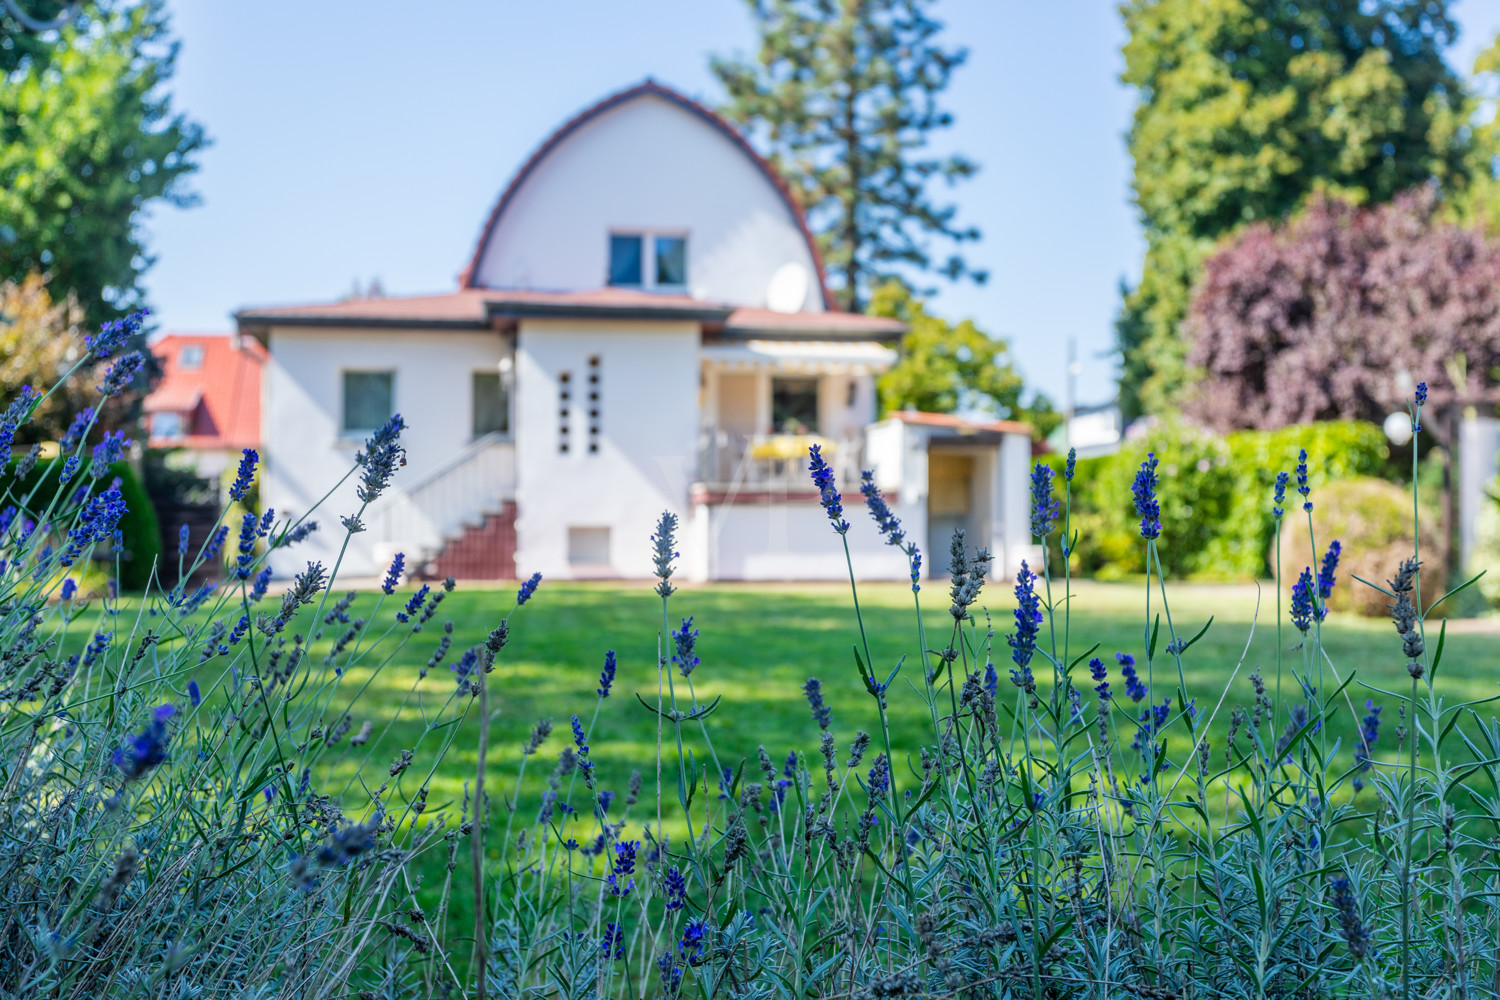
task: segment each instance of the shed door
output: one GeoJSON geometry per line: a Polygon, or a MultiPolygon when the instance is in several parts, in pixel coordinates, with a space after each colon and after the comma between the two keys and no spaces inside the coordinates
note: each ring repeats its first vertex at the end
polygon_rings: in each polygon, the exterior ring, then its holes
{"type": "Polygon", "coordinates": [[[949,551],[953,530],[967,527],[973,507],[974,460],[972,456],[929,451],[928,460],[929,487],[928,494],[928,550],[932,575],[940,576],[950,573],[949,551]]]}

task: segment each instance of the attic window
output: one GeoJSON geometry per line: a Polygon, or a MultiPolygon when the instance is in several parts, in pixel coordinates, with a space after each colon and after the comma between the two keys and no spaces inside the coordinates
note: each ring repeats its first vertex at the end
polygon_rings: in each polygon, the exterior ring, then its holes
{"type": "Polygon", "coordinates": [[[656,236],[655,241],[655,283],[659,286],[682,286],[686,284],[686,239],[681,236],[656,236]]]}
{"type": "Polygon", "coordinates": [[[679,290],[687,285],[687,236],[681,233],[661,232],[634,232],[630,233],[610,233],[609,241],[608,284],[612,286],[679,290]]]}
{"type": "Polygon", "coordinates": [[[185,345],[180,349],[178,357],[178,367],[183,370],[200,370],[203,364],[204,350],[201,345],[185,345]]]}
{"type": "Polygon", "coordinates": [[[609,284],[613,286],[640,286],[643,282],[643,236],[614,234],[610,236],[609,284]]]}

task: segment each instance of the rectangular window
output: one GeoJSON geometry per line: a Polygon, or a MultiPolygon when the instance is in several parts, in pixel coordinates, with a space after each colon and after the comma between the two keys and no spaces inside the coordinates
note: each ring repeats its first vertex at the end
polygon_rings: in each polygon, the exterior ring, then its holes
{"type": "Polygon", "coordinates": [[[609,564],[610,531],[609,527],[568,527],[568,562],[577,565],[605,565],[609,564]]]}
{"type": "Polygon", "coordinates": [[[686,286],[686,238],[679,236],[657,236],[654,243],[655,257],[655,281],[658,286],[686,286]]]}
{"type": "Polygon", "coordinates": [[[507,433],[509,429],[509,404],[508,395],[498,371],[475,371],[472,378],[472,434],[476,438],[493,433],[507,433]]]}
{"type": "Polygon", "coordinates": [[[150,419],[150,433],[152,437],[173,439],[183,436],[183,420],[181,414],[174,412],[159,412],[152,415],[150,419]]]}
{"type": "Polygon", "coordinates": [[[639,235],[612,234],[610,238],[608,284],[618,286],[640,286],[643,282],[643,237],[639,235]]]}
{"type": "Polygon", "coordinates": [[[371,432],[384,425],[394,413],[393,394],[394,372],[388,371],[343,372],[342,430],[347,434],[363,434],[371,432]]]}
{"type": "Polygon", "coordinates": [[[818,433],[818,378],[772,378],[772,430],[776,433],[818,433]]]}
{"type": "Polygon", "coordinates": [[[186,345],[181,348],[178,358],[179,368],[183,370],[196,370],[202,368],[204,350],[201,345],[186,345]]]}

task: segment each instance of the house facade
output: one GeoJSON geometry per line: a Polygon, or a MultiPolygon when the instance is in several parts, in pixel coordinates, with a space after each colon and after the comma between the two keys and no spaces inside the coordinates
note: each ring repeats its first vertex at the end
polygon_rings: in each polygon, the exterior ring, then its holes
{"type": "Polygon", "coordinates": [[[144,402],[150,448],[171,449],[200,475],[214,479],[237,463],[244,448],[261,448],[261,376],[267,357],[263,345],[252,339],[221,335],[172,334],[155,339],[149,347],[161,367],[162,376],[144,402]]]}
{"type": "MultiPolygon", "coordinates": [[[[649,535],[663,509],[680,515],[683,570],[690,579],[838,579],[847,571],[806,473],[807,448],[819,442],[837,471],[848,508],[859,507],[859,470],[869,467],[933,565],[930,532],[962,523],[974,545],[989,545],[1006,571],[1029,552],[1024,504],[1030,439],[1023,425],[901,413],[876,423],[875,378],[895,362],[900,323],[834,310],[814,239],[798,206],[770,165],[714,112],[649,81],[607,98],[558,128],[517,172],[489,215],[457,289],[444,294],[241,310],[238,331],[264,345],[262,501],[284,515],[305,512],[332,489],[337,513],[356,510],[353,479],[339,483],[367,434],[397,412],[407,421],[408,466],[363,518],[367,530],[352,537],[342,571],[373,577],[400,551],[410,566],[435,576],[510,578],[539,570],[551,579],[638,578],[649,575],[649,535]]],[[[855,508],[849,537],[856,574],[866,578],[904,579],[907,563],[855,508]]],[[[294,559],[336,557],[344,532],[331,522],[294,559]]]]}

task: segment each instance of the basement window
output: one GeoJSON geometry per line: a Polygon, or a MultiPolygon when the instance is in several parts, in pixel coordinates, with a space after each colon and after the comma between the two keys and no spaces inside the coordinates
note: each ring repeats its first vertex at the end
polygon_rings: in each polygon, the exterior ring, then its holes
{"type": "Polygon", "coordinates": [[[605,565],[609,564],[610,532],[609,527],[593,527],[571,526],[568,530],[568,562],[574,565],[605,565]]]}

